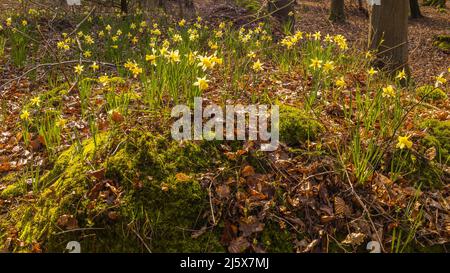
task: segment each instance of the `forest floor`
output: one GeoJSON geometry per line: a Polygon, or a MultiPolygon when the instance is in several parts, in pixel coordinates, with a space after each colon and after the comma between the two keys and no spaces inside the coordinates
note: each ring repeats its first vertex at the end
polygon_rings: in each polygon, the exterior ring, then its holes
{"type": "Polygon", "coordinates": [[[378,243],[382,252],[448,252],[450,239],[450,150],[449,55],[433,45],[434,36],[449,33],[448,9],[442,14],[434,8],[422,7],[425,18],[410,21],[410,63],[413,79],[405,84],[381,71],[370,72],[372,58],[365,52],[368,18],[354,6],[347,7],[347,24],[333,24],[327,20],[327,1],[301,1],[297,8],[298,32],[277,43],[270,38],[270,23],[251,22],[248,12],[235,6],[221,6],[215,1],[196,1],[203,20],[193,17],[184,23],[163,13],[135,14],[121,20],[113,14],[98,14],[78,25],[90,11],[54,15],[50,12],[14,14],[5,1],[1,2],[7,12],[0,20],[0,46],[4,49],[0,56],[0,249],[7,252],[63,252],[67,241],[80,241],[84,252],[367,252],[366,244],[378,243]],[[276,151],[264,153],[259,150],[261,141],[175,141],[170,137],[171,109],[177,103],[188,103],[200,94],[206,104],[275,104],[280,106],[280,135],[282,143],[276,151]],[[11,28],[5,19],[12,16],[11,28]]]}
{"type": "MultiPolygon", "coordinates": [[[[420,83],[427,82],[440,72],[445,70],[448,65],[449,55],[449,51],[445,52],[434,45],[435,38],[440,35],[450,35],[450,22],[448,10],[443,13],[434,7],[422,6],[421,11],[424,18],[410,19],[409,24],[409,64],[411,68],[414,79],[420,83]]],[[[307,32],[314,32],[319,31],[324,34],[331,33],[344,35],[352,45],[362,48],[366,48],[368,37],[368,29],[369,19],[367,13],[360,10],[356,3],[351,4],[346,1],[346,11],[347,19],[345,23],[334,23],[328,20],[329,10],[329,0],[303,0],[298,2],[297,6],[296,29],[307,32]]],[[[197,8],[206,15],[217,14],[217,8],[209,1],[196,1],[197,8]]],[[[236,19],[243,17],[249,14],[235,14],[236,19]]],[[[228,13],[227,16],[234,16],[228,13]]],[[[220,11],[218,16],[220,19],[220,11]]]]}
{"type": "MultiPolygon", "coordinates": [[[[450,22],[448,10],[445,12],[439,12],[435,7],[421,7],[423,18],[410,20],[409,29],[409,63],[415,80],[419,82],[424,82],[428,81],[437,74],[444,70],[448,66],[449,54],[444,52],[433,44],[437,35],[450,35],[450,22]]],[[[327,17],[329,11],[328,4],[326,4],[330,1],[320,0],[318,1],[301,1],[299,8],[300,19],[298,24],[300,29],[307,31],[313,31],[318,29],[325,33],[331,32],[343,34],[352,42],[362,47],[366,46],[368,38],[368,17],[355,6],[346,8],[346,11],[348,16],[346,24],[331,24],[327,17]]]]}

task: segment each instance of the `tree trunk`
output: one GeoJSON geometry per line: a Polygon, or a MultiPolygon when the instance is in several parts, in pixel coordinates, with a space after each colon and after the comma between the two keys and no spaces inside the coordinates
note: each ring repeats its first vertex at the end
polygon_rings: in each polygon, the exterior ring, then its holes
{"type": "Polygon", "coordinates": [[[363,1],[362,0],[358,0],[358,9],[360,10],[364,10],[363,3],[363,1]]]}
{"type": "Polygon", "coordinates": [[[188,18],[192,18],[195,14],[195,8],[194,1],[192,0],[184,0],[184,5],[185,11],[184,16],[188,18]]]}
{"type": "Polygon", "coordinates": [[[408,73],[408,22],[409,0],[381,0],[381,5],[375,5],[371,7],[369,30],[369,49],[377,51],[377,57],[375,66],[387,68],[391,73],[404,68],[408,73]]]}
{"type": "Polygon", "coordinates": [[[329,19],[332,21],[337,22],[345,22],[345,7],[344,0],[331,0],[330,15],[329,19]]]}
{"type": "Polygon", "coordinates": [[[178,0],[179,17],[182,18],[192,18],[195,13],[195,6],[193,0],[178,0]]]}
{"type": "Polygon", "coordinates": [[[191,9],[195,9],[194,5],[194,1],[192,0],[184,0],[185,6],[186,8],[191,9]]]}
{"type": "Polygon", "coordinates": [[[165,11],[167,11],[166,7],[166,3],[165,0],[158,0],[158,7],[159,7],[165,11]]]}
{"type": "Polygon", "coordinates": [[[295,0],[270,0],[268,6],[269,13],[277,20],[288,33],[292,33],[294,32],[295,22],[295,18],[293,15],[294,10],[295,0]]]}
{"type": "Polygon", "coordinates": [[[423,17],[421,13],[419,4],[418,0],[409,0],[410,4],[410,8],[411,18],[419,18],[423,17]]]}
{"type": "Polygon", "coordinates": [[[128,14],[128,5],[127,0],[121,0],[120,5],[121,9],[121,13],[124,14],[128,14]]]}

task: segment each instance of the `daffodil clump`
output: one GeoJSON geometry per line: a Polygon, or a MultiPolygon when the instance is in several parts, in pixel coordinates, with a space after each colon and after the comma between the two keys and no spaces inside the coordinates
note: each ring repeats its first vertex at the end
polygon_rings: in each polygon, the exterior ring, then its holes
{"type": "Polygon", "coordinates": [[[136,61],[127,61],[124,66],[126,68],[131,72],[134,78],[137,78],[143,71],[143,67],[142,69],[136,61]]]}

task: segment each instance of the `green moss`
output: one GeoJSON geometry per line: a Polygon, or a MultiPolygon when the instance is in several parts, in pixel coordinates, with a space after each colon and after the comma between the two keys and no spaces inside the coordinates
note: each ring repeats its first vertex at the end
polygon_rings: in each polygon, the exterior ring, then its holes
{"type": "MultiPolygon", "coordinates": [[[[19,237],[27,243],[42,242],[45,250],[52,252],[62,252],[69,240],[80,240],[83,252],[145,252],[149,248],[154,252],[220,252],[225,250],[219,242],[220,235],[217,230],[210,230],[194,240],[191,236],[193,230],[199,230],[208,223],[203,214],[210,209],[207,189],[203,188],[195,178],[197,172],[206,170],[213,165],[212,160],[221,161],[221,154],[209,143],[178,143],[167,138],[133,130],[125,139],[117,140],[109,139],[107,135],[97,136],[97,143],[90,139],[63,152],[55,163],[54,168],[43,176],[40,182],[42,189],[37,198],[37,203],[32,206],[25,204],[12,210],[9,215],[19,232],[19,237]],[[56,225],[63,214],[73,215],[82,231],[65,231],[56,225]],[[91,170],[105,169],[105,177],[99,181],[90,175],[91,170]],[[188,178],[181,181],[176,178],[176,173],[184,172],[188,178]],[[106,182],[121,193],[113,194],[106,182]],[[96,194],[91,194],[98,184],[102,185],[96,194]]],[[[15,250],[22,251],[22,247],[15,250]]]]}
{"type": "Polygon", "coordinates": [[[294,251],[293,239],[291,233],[286,229],[282,230],[278,224],[274,222],[267,222],[264,229],[260,236],[260,241],[263,245],[266,250],[271,253],[289,253],[294,251]]]}
{"type": "Polygon", "coordinates": [[[445,253],[449,252],[447,250],[450,245],[448,242],[447,244],[443,244],[439,245],[439,244],[431,246],[425,246],[425,247],[421,245],[415,245],[415,247],[405,252],[410,253],[415,253],[413,252],[423,253],[445,253]]]}
{"type": "Polygon", "coordinates": [[[14,172],[10,172],[8,173],[7,173],[1,176],[1,181],[4,185],[5,183],[8,184],[14,182],[17,178],[16,174],[14,172]]]}
{"type": "Polygon", "coordinates": [[[450,162],[450,120],[442,121],[431,119],[423,121],[420,125],[420,128],[426,130],[427,134],[422,140],[422,144],[426,147],[435,147],[437,151],[437,160],[445,164],[449,164],[450,162]]]}
{"type": "Polygon", "coordinates": [[[440,49],[445,52],[450,53],[450,35],[439,35],[435,37],[435,40],[434,45],[438,47],[440,49]]]}
{"type": "Polygon", "coordinates": [[[420,98],[425,98],[425,100],[437,101],[440,100],[446,100],[448,97],[446,93],[441,89],[440,88],[436,88],[430,85],[426,85],[420,87],[416,89],[416,95],[420,98]]]}
{"type": "Polygon", "coordinates": [[[257,12],[261,7],[261,3],[257,0],[235,0],[235,1],[237,5],[242,7],[246,9],[251,12],[257,12]]]}
{"type": "Polygon", "coordinates": [[[443,176],[443,172],[439,165],[426,159],[421,157],[417,157],[409,153],[405,153],[402,151],[397,150],[394,154],[394,159],[391,164],[396,167],[394,169],[398,172],[403,174],[409,181],[413,181],[415,187],[430,188],[441,188],[444,184],[442,177],[443,176]]]}
{"type": "Polygon", "coordinates": [[[419,124],[419,128],[427,132],[425,136],[421,139],[420,143],[417,147],[417,150],[420,154],[425,155],[428,149],[432,147],[436,148],[436,157],[431,161],[424,156],[417,156],[407,151],[396,150],[392,156],[392,160],[389,167],[407,177],[410,181],[414,181],[417,186],[421,185],[426,188],[438,188],[445,185],[444,172],[442,164],[450,164],[450,157],[449,153],[450,149],[450,140],[448,136],[450,136],[450,121],[442,121],[430,119],[424,121],[419,124]]]}
{"type": "Polygon", "coordinates": [[[281,105],[280,108],[280,121],[279,125],[280,135],[280,139],[284,142],[289,145],[298,145],[308,140],[315,140],[318,136],[323,130],[323,127],[320,122],[319,122],[302,110],[291,106],[281,105]]]}
{"type": "Polygon", "coordinates": [[[1,184],[7,187],[2,190],[0,190],[0,198],[3,199],[8,199],[22,195],[27,193],[27,184],[25,180],[24,179],[20,179],[15,172],[10,172],[10,173],[2,177],[0,177],[1,184]]]}
{"type": "Polygon", "coordinates": [[[16,183],[14,183],[6,187],[0,194],[0,198],[5,199],[6,199],[22,195],[26,193],[27,189],[27,185],[26,183],[18,182],[16,183]]]}

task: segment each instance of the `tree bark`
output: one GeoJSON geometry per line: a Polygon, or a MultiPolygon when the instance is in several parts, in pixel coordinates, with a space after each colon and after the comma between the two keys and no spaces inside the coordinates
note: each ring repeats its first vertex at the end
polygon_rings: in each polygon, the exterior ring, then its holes
{"type": "Polygon", "coordinates": [[[379,67],[383,67],[392,72],[403,69],[409,73],[408,62],[408,22],[409,0],[381,0],[381,5],[375,5],[371,7],[369,30],[369,49],[377,52],[375,65],[379,67]]]}
{"type": "Polygon", "coordinates": [[[360,10],[364,10],[363,3],[363,1],[362,0],[358,0],[358,9],[360,10]]]}
{"type": "Polygon", "coordinates": [[[294,31],[295,23],[295,18],[293,15],[294,10],[295,0],[270,0],[268,6],[269,13],[282,25],[285,30],[291,33],[295,32],[294,31]]]}
{"type": "Polygon", "coordinates": [[[193,0],[178,0],[179,12],[179,17],[182,18],[192,18],[192,17],[195,13],[195,6],[193,0]]]}
{"type": "Polygon", "coordinates": [[[158,7],[159,7],[165,11],[167,11],[166,7],[166,3],[165,0],[158,0],[158,7]]]}
{"type": "Polygon", "coordinates": [[[121,13],[124,14],[128,14],[128,4],[127,0],[121,0],[120,5],[121,9],[121,13]]]}
{"type": "Polygon", "coordinates": [[[345,7],[344,0],[331,0],[330,15],[329,19],[332,21],[337,22],[345,22],[345,7]]]}
{"type": "Polygon", "coordinates": [[[410,8],[411,18],[413,18],[414,19],[423,17],[421,13],[419,4],[418,0],[409,0],[410,4],[410,8]]]}

